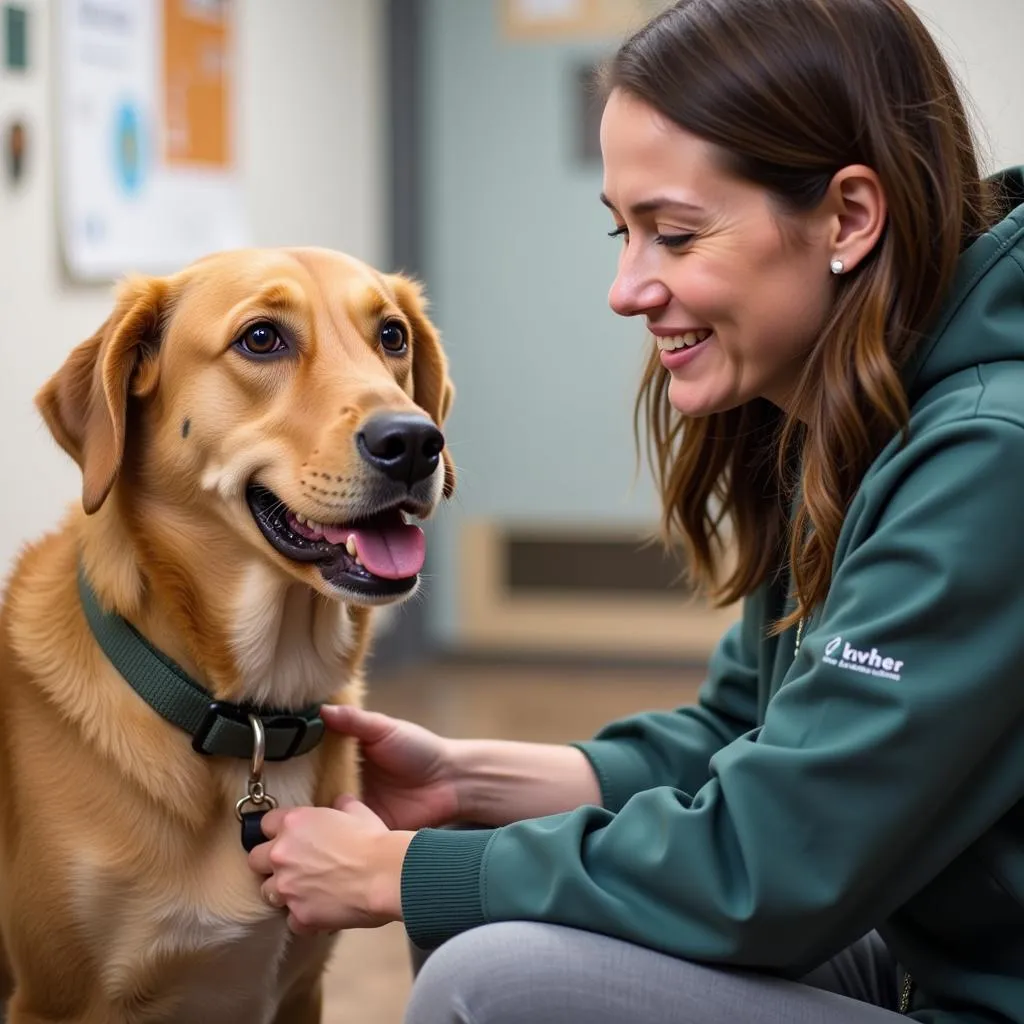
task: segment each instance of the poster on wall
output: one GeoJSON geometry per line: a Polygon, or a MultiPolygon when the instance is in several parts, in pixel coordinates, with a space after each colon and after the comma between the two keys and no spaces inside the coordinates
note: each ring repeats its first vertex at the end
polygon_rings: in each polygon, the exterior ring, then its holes
{"type": "Polygon", "coordinates": [[[621,36],[638,27],[662,4],[664,0],[501,0],[501,20],[504,38],[511,41],[535,41],[549,39],[594,38],[610,38],[621,36]]]}
{"type": "Polygon", "coordinates": [[[235,155],[231,0],[59,0],[58,110],[59,130],[57,153],[61,248],[69,275],[74,281],[107,281],[126,272],[167,273],[210,251],[246,244],[242,195],[235,155]]]}

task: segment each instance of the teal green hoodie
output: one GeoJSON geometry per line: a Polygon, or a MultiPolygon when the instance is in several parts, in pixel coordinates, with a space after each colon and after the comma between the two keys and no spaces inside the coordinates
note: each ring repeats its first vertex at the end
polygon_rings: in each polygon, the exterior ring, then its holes
{"type": "MultiPolygon", "coordinates": [[[[1024,208],[1022,204],[963,253],[951,299],[905,375],[911,404],[908,441],[895,437],[869,468],[846,516],[837,547],[829,593],[796,642],[795,630],[773,638],[766,629],[788,607],[782,585],[765,585],[745,602],[742,620],[722,638],[695,706],[644,714],[615,723],[581,746],[600,781],[603,805],[481,831],[421,830],[404,859],[402,887],[405,924],[414,943],[427,948],[475,925],[510,919],[549,921],[615,936],[683,958],[799,976],[876,927],[912,981],[911,1015],[926,1022],[1024,1022],[1024,208]]],[[[1022,199],[1020,172],[1010,172],[1006,184],[1022,199]]]]}

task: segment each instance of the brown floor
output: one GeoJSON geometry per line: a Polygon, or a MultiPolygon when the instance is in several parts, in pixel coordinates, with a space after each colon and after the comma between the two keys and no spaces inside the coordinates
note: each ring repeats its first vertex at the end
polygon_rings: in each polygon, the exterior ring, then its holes
{"type": "MultiPolygon", "coordinates": [[[[628,670],[460,665],[436,665],[373,683],[366,703],[374,709],[411,719],[448,736],[471,736],[558,742],[587,737],[604,723],[622,715],[647,708],[668,707],[693,700],[700,673],[662,669],[632,669],[628,670]]],[[[411,981],[403,927],[399,924],[376,930],[348,932],[340,941],[326,981],[324,1024],[400,1024],[411,981]]]]}

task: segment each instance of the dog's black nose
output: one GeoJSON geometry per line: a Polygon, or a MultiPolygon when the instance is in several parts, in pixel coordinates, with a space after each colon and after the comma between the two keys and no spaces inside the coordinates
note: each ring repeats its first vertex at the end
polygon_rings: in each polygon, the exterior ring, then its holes
{"type": "Polygon", "coordinates": [[[362,458],[393,480],[410,486],[428,477],[436,470],[444,443],[443,433],[428,419],[416,414],[401,413],[377,415],[365,422],[356,439],[362,458]]]}

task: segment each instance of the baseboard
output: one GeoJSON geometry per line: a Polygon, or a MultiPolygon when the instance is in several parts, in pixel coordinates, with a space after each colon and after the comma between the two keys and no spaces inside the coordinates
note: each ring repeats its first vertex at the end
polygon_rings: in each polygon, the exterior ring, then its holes
{"type": "Polygon", "coordinates": [[[457,631],[451,646],[459,657],[615,659],[624,664],[638,662],[689,665],[705,663],[723,633],[739,614],[738,605],[717,610],[688,589],[677,565],[650,545],[650,534],[633,528],[521,525],[475,520],[465,523],[460,532],[460,602],[457,631]],[[595,572],[592,561],[598,558],[608,572],[595,572]]]}

